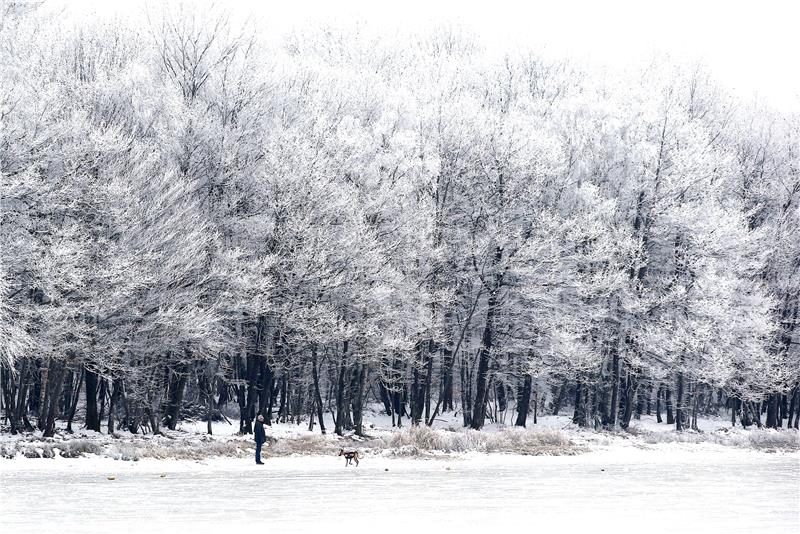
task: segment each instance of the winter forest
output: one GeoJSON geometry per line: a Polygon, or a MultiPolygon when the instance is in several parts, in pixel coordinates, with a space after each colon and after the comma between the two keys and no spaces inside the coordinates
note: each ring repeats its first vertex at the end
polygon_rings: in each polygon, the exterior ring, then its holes
{"type": "Polygon", "coordinates": [[[471,430],[496,422],[531,427],[543,413],[567,412],[579,428],[623,430],[644,413],[679,431],[696,428],[698,416],[714,414],[737,426],[798,427],[800,412],[800,117],[730,95],[704,68],[657,57],[645,68],[605,72],[521,49],[499,53],[456,26],[423,33],[379,32],[367,27],[310,27],[267,39],[247,23],[237,24],[222,10],[149,12],[145,25],[87,19],[67,22],[24,4],[6,3],[0,27],[0,153],[2,176],[0,307],[2,432],[54,434],[58,424],[109,433],[159,434],[187,418],[211,422],[229,418],[241,434],[251,434],[258,413],[267,423],[295,423],[318,433],[363,435],[365,406],[379,406],[397,427],[426,426],[448,412],[471,430]]]}

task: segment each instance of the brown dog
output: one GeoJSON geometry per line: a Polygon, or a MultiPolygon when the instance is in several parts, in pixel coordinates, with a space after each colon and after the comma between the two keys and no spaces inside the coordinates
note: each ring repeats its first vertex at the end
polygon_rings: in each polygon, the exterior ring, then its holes
{"type": "Polygon", "coordinates": [[[346,452],[342,449],[340,449],[338,456],[344,456],[346,460],[346,466],[350,465],[351,461],[355,461],[356,468],[359,463],[359,455],[357,451],[350,451],[346,452]]]}

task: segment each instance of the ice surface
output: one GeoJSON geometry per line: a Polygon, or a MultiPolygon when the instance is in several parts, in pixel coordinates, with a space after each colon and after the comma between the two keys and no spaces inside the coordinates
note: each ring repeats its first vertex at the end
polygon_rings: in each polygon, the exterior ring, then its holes
{"type": "Polygon", "coordinates": [[[576,456],[546,457],[471,454],[451,460],[395,459],[368,455],[358,468],[344,466],[344,460],[334,457],[270,458],[264,467],[242,459],[216,459],[202,462],[151,460],[125,462],[96,458],[42,460],[21,458],[0,462],[1,532],[14,534],[56,532],[62,534],[95,532],[134,533],[222,533],[244,528],[270,533],[299,532],[352,532],[409,533],[494,532],[513,527],[519,532],[749,533],[797,534],[800,523],[800,457],[796,454],[769,454],[723,447],[699,448],[694,452],[665,447],[644,451],[628,446],[576,456]]]}

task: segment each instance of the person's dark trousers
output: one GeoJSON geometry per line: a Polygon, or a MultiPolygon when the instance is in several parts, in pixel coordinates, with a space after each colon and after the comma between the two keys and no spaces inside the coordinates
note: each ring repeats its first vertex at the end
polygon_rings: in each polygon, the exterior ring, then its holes
{"type": "Polygon", "coordinates": [[[255,460],[257,464],[263,463],[261,461],[261,451],[263,443],[261,442],[256,442],[256,445],[255,460]]]}

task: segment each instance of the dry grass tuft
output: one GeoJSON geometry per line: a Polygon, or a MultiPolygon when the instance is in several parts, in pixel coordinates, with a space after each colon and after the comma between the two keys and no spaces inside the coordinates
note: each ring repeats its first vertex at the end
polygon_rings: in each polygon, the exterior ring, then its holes
{"type": "Polygon", "coordinates": [[[380,441],[383,448],[394,454],[405,456],[413,456],[437,453],[455,453],[472,452],[495,453],[509,453],[531,455],[569,455],[583,452],[582,448],[574,444],[563,432],[556,430],[544,430],[540,431],[517,428],[504,429],[498,432],[484,432],[467,429],[455,431],[436,429],[425,427],[413,427],[394,433],[380,441]]]}

